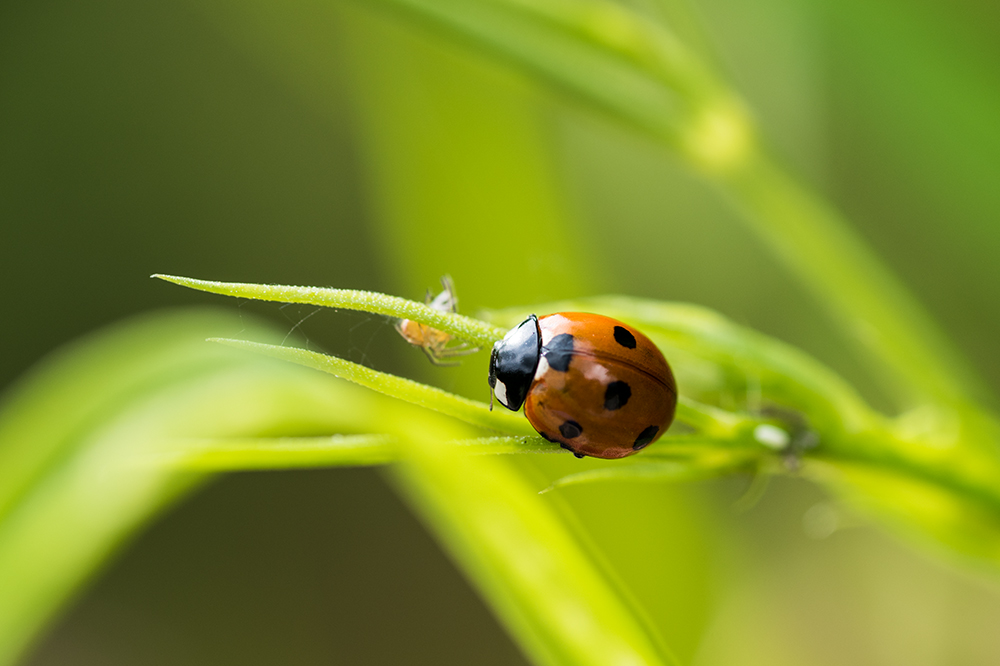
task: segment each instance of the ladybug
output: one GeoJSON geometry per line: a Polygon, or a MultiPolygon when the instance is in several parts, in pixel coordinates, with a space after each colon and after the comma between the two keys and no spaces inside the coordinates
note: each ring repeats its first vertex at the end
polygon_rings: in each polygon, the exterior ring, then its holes
{"type": "Polygon", "coordinates": [[[596,314],[565,312],[538,317],[532,314],[493,346],[489,370],[489,384],[497,400],[510,410],[517,411],[523,403],[527,419],[543,438],[561,445],[579,457],[620,458],[634,454],[661,436],[673,420],[677,401],[676,383],[671,370],[659,349],[641,332],[617,320],[596,314]]]}

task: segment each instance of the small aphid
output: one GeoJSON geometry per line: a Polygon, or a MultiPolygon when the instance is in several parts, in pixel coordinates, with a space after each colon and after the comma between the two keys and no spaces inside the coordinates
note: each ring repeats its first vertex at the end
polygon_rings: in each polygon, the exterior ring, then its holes
{"type": "MultiPolygon", "coordinates": [[[[433,364],[445,366],[458,365],[458,362],[447,362],[445,360],[478,352],[479,348],[470,346],[465,341],[449,346],[453,339],[451,334],[408,319],[396,320],[395,326],[400,335],[409,343],[422,349],[433,364]]],[[[424,301],[429,307],[442,312],[457,313],[458,302],[451,276],[441,276],[442,291],[434,297],[428,289],[424,301]]]]}

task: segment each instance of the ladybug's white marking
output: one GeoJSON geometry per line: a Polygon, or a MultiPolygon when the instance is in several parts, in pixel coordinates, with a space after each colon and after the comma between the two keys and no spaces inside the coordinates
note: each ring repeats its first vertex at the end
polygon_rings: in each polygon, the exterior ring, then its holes
{"type": "Polygon", "coordinates": [[[494,394],[500,403],[504,405],[504,406],[508,406],[508,403],[506,395],[506,387],[503,382],[498,379],[495,384],[494,390],[494,394]]]}
{"type": "Polygon", "coordinates": [[[541,329],[543,346],[548,345],[554,337],[567,327],[567,324],[571,323],[569,319],[560,314],[556,313],[544,317],[545,321],[545,325],[541,329]]]}
{"type": "Polygon", "coordinates": [[[539,359],[538,365],[534,376],[534,380],[538,380],[542,377],[549,371],[550,367],[548,362],[545,356],[541,355],[539,359]]]}
{"type": "Polygon", "coordinates": [[[787,447],[790,441],[790,436],[786,431],[776,426],[768,424],[761,424],[756,427],[753,433],[754,438],[763,445],[774,450],[782,450],[787,447]]]}
{"type": "Polygon", "coordinates": [[[584,376],[587,380],[597,382],[605,386],[613,381],[614,377],[608,367],[599,362],[583,364],[582,369],[584,376]]]}

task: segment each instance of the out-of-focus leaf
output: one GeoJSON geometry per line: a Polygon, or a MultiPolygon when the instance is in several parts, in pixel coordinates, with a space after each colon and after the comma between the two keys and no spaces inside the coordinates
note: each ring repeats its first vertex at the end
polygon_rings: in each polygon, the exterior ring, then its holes
{"type": "Polygon", "coordinates": [[[644,462],[590,470],[569,475],[558,479],[541,492],[546,492],[579,484],[609,481],[636,482],[648,481],[653,482],[665,482],[696,480],[714,477],[738,469],[738,465],[702,465],[690,462],[679,462],[664,461],[660,462],[644,462]]]}
{"type": "Polygon", "coordinates": [[[152,516],[205,479],[203,474],[180,471],[169,465],[148,464],[150,454],[161,453],[173,441],[196,437],[204,438],[371,432],[387,420],[386,399],[312,371],[203,342],[206,336],[240,331],[264,339],[274,339],[266,329],[247,326],[233,315],[203,314],[156,315],[123,325],[57,354],[6,396],[0,416],[0,496],[4,501],[0,520],[0,663],[10,663],[21,653],[45,623],[96,568],[152,516]]]}
{"type": "Polygon", "coordinates": [[[613,2],[598,0],[546,0],[530,3],[515,0],[463,2],[448,0],[385,0],[385,4],[488,53],[508,61],[550,86],[662,139],[705,168],[723,168],[742,158],[752,140],[749,122],[740,105],[716,76],[665,28],[613,2]]]}
{"type": "MultiPolygon", "coordinates": [[[[1000,216],[1000,197],[993,176],[1000,167],[1000,75],[996,55],[996,22],[978,22],[968,9],[940,3],[912,3],[899,0],[877,3],[850,0],[818,4],[827,26],[834,93],[846,98],[838,103],[839,124],[850,125],[850,136],[837,135],[857,145],[878,136],[879,150],[866,153],[870,163],[860,164],[859,156],[848,154],[852,161],[844,167],[857,170],[855,178],[872,178],[871,188],[890,187],[901,189],[889,191],[885,202],[871,201],[872,192],[845,173],[841,176],[866,205],[886,205],[871,211],[899,218],[899,227],[887,225],[887,231],[912,225],[907,216],[919,206],[930,206],[918,232],[947,245],[937,249],[947,263],[926,272],[936,280],[949,280],[942,270],[943,266],[995,283],[999,276],[997,263],[988,260],[1000,247],[1000,231],[993,222],[1000,216]],[[947,210],[950,214],[946,225],[936,217],[947,210]],[[955,265],[965,257],[965,265],[955,265]]],[[[957,283],[947,294],[959,290],[957,283]]]]}
{"type": "Polygon", "coordinates": [[[949,560],[970,560],[978,566],[985,564],[994,572],[1000,563],[1000,513],[996,497],[977,497],[970,493],[957,493],[946,485],[890,468],[839,462],[835,464],[821,464],[810,466],[806,473],[812,478],[833,488],[848,504],[863,513],[879,519],[911,541],[934,544],[934,550],[949,560]]]}
{"type": "Polygon", "coordinates": [[[410,459],[397,473],[401,486],[491,604],[497,614],[536,664],[577,666],[677,664],[645,621],[642,613],[600,568],[568,529],[560,514],[502,459],[460,456],[450,447],[415,441],[410,459]]]}
{"type": "MultiPolygon", "coordinates": [[[[387,269],[408,295],[415,295],[436,284],[437,277],[446,272],[454,277],[465,312],[485,303],[515,304],[545,294],[586,294],[605,283],[605,258],[587,235],[578,233],[578,211],[567,201],[560,166],[553,147],[558,138],[551,130],[551,120],[532,85],[486,58],[469,58],[467,52],[441,47],[439,39],[382,17],[359,3],[342,3],[343,54],[355,101],[360,140],[373,207],[372,227],[386,253],[387,269]]],[[[464,372],[463,383],[468,386],[471,372],[464,372]]]]}

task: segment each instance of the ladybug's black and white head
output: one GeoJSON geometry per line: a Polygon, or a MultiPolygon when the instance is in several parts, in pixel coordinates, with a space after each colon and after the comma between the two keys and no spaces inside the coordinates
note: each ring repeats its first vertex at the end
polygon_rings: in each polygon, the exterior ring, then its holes
{"type": "Polygon", "coordinates": [[[495,343],[491,356],[489,374],[489,384],[495,396],[500,403],[512,411],[517,411],[523,404],[533,381],[538,364],[541,350],[541,338],[536,317],[533,313],[519,325],[507,333],[503,339],[495,343]]]}

